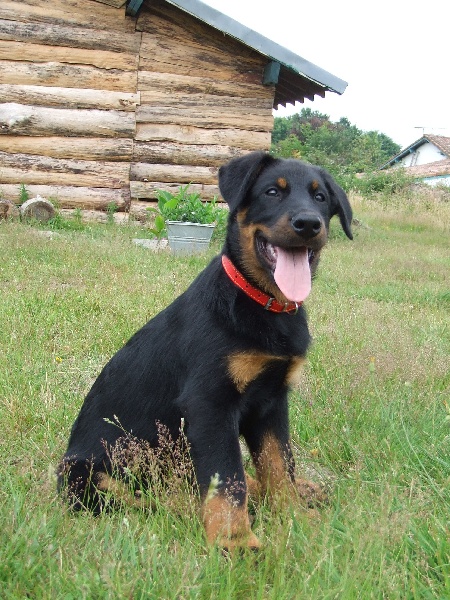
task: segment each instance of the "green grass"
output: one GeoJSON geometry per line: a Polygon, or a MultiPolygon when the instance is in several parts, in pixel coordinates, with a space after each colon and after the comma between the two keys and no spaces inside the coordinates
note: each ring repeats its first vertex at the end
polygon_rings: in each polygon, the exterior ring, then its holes
{"type": "Polygon", "coordinates": [[[444,202],[408,200],[378,203],[354,198],[356,215],[363,225],[356,228],[354,243],[345,240],[335,222],[307,307],[314,341],[302,381],[291,397],[292,435],[298,463],[311,477],[325,481],[330,491],[330,503],[314,520],[297,509],[280,517],[264,506],[256,512],[254,528],[265,549],[259,556],[226,557],[206,546],[194,498],[182,497],[161,502],[154,513],[129,509],[107,516],[68,513],[55,491],[54,469],[65,448],[70,428],[87,391],[104,363],[142,324],[178,296],[218,249],[200,258],[175,258],[166,253],[155,254],[130,243],[137,230],[126,227],[55,223],[59,236],[45,238],[38,228],[16,223],[0,223],[0,421],[3,429],[0,438],[0,597],[7,599],[199,599],[358,599],[450,598],[450,205],[444,202]]]}

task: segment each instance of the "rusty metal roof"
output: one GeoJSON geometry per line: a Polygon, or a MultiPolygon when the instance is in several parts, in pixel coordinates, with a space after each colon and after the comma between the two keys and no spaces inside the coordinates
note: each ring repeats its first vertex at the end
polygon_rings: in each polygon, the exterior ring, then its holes
{"type": "MultiPolygon", "coordinates": [[[[223,33],[230,36],[268,58],[268,71],[273,67],[271,75],[266,79],[265,83],[275,85],[274,109],[289,103],[303,102],[305,98],[313,100],[316,95],[324,98],[325,92],[330,91],[342,94],[348,86],[346,82],[308,61],[302,57],[274,42],[199,0],[166,0],[166,1],[223,33]]],[[[144,0],[130,0],[127,9],[127,13],[134,16],[138,12],[144,0]]]]}

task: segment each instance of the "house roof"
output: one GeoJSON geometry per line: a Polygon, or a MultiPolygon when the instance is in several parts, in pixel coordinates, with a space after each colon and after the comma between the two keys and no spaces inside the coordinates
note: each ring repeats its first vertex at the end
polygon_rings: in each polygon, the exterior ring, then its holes
{"type": "Polygon", "coordinates": [[[384,169],[394,165],[409,154],[416,151],[421,146],[427,143],[430,143],[434,145],[442,152],[445,157],[450,158],[450,137],[439,136],[437,135],[426,134],[402,150],[401,152],[394,156],[387,162],[380,167],[380,169],[384,169]]]}
{"type": "Polygon", "coordinates": [[[429,178],[446,176],[450,175],[450,158],[430,163],[408,167],[407,170],[408,175],[422,179],[423,178],[429,178]]]}
{"type": "Polygon", "coordinates": [[[433,135],[427,134],[425,137],[432,143],[437,146],[439,150],[449,158],[450,158],[450,137],[441,136],[437,135],[433,135]]]}
{"type": "MultiPolygon", "coordinates": [[[[199,0],[166,0],[166,1],[223,33],[232,37],[268,58],[268,66],[264,75],[264,83],[275,86],[274,107],[284,106],[288,103],[303,102],[305,98],[313,100],[315,95],[325,97],[325,92],[330,91],[342,94],[348,86],[346,82],[317,66],[291,51],[281,46],[262,35],[199,0]]],[[[127,8],[127,14],[136,16],[144,0],[129,0],[127,8]]]]}

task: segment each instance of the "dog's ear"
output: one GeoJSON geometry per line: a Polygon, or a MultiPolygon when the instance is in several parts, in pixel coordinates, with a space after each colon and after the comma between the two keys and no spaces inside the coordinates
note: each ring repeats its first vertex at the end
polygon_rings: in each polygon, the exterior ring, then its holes
{"type": "Polygon", "coordinates": [[[338,215],[342,228],[349,239],[353,239],[353,235],[351,230],[352,216],[353,216],[352,209],[345,191],[337,184],[329,173],[323,169],[320,170],[333,200],[332,211],[331,216],[338,215]]]}
{"type": "Polygon", "coordinates": [[[221,194],[232,212],[242,203],[251,187],[254,183],[261,172],[267,165],[276,160],[272,156],[265,152],[253,152],[240,157],[233,159],[219,169],[219,186],[221,194]]]}

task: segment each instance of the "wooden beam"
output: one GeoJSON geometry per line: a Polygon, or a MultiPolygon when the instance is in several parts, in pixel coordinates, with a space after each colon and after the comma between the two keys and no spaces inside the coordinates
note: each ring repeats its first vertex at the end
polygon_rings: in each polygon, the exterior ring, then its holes
{"type": "Polygon", "coordinates": [[[133,140],[125,138],[61,137],[51,136],[34,136],[0,135],[0,151],[15,154],[27,154],[45,156],[56,158],[95,161],[101,160],[108,161],[131,161],[133,156],[133,140]]]}
{"type": "Polygon", "coordinates": [[[57,159],[45,156],[22,154],[13,154],[0,152],[0,171],[2,183],[14,184],[15,183],[43,185],[77,186],[108,188],[122,188],[129,184],[129,167],[128,163],[63,159],[57,159]]]}
{"type": "MultiPolygon", "coordinates": [[[[130,203],[130,192],[128,187],[120,189],[100,188],[95,188],[72,186],[44,185],[27,185],[26,188],[30,197],[39,196],[46,198],[53,202],[56,201],[59,207],[65,209],[71,209],[106,210],[108,205],[114,202],[120,211],[128,210],[130,203]]],[[[15,203],[19,202],[21,186],[18,184],[1,184],[2,197],[10,200],[15,203]]]]}
{"type": "Polygon", "coordinates": [[[98,68],[105,69],[113,69],[125,71],[136,71],[138,63],[138,56],[135,54],[129,54],[100,50],[91,50],[59,46],[54,46],[21,42],[0,40],[0,60],[7,60],[40,63],[57,62],[68,64],[85,65],[91,65],[98,68]]]}
{"type": "Polygon", "coordinates": [[[6,40],[39,44],[44,44],[52,46],[62,46],[95,50],[99,50],[129,54],[139,54],[142,33],[138,32],[128,33],[122,31],[106,30],[67,26],[60,23],[24,22],[0,19],[0,40],[6,40]]]}
{"type": "Polygon", "coordinates": [[[146,182],[149,181],[155,181],[167,183],[180,182],[185,184],[191,182],[205,184],[217,184],[217,173],[218,169],[214,167],[210,167],[182,165],[150,164],[151,163],[131,163],[130,180],[146,182]]]}
{"type": "Polygon", "coordinates": [[[237,105],[234,110],[226,111],[221,107],[217,107],[211,106],[203,111],[195,110],[189,107],[165,106],[154,106],[140,105],[136,111],[136,123],[157,123],[176,124],[184,126],[192,126],[215,129],[222,128],[235,128],[254,131],[271,131],[273,127],[273,116],[271,112],[266,112],[263,114],[255,115],[248,111],[240,111],[237,105]]]}
{"type": "Polygon", "coordinates": [[[165,141],[154,141],[150,142],[135,142],[134,149],[134,161],[149,163],[171,164],[200,166],[213,166],[218,167],[235,157],[245,154],[246,150],[229,146],[204,144],[183,144],[165,141]]]}
{"type": "Polygon", "coordinates": [[[87,0],[19,0],[0,0],[0,18],[19,22],[50,23],[72,26],[80,26],[98,30],[117,31],[128,33],[135,33],[135,20],[125,17],[125,11],[119,11],[113,7],[87,0]]]}
{"type": "Polygon", "coordinates": [[[10,103],[0,104],[0,134],[9,134],[38,136],[43,135],[62,136],[115,137],[125,137],[132,138],[135,130],[134,114],[122,111],[80,110],[41,107],[10,103]]]}
{"type": "MultiPolygon", "coordinates": [[[[236,88],[236,95],[222,94],[217,95],[206,90],[202,93],[197,93],[185,90],[180,92],[174,91],[169,85],[168,89],[145,91],[141,91],[141,102],[142,106],[163,107],[173,106],[194,110],[201,105],[203,113],[209,110],[219,110],[231,114],[241,113],[265,116],[272,111],[272,97],[243,97],[238,94],[240,89],[236,88]]],[[[231,92],[230,86],[227,91],[231,92]]]]}
{"type": "Polygon", "coordinates": [[[132,71],[123,71],[116,69],[103,69],[86,65],[72,65],[54,62],[44,64],[13,61],[0,61],[0,79],[4,84],[25,85],[41,85],[74,88],[100,89],[132,93],[136,92],[137,84],[137,73],[132,71]]]}
{"type": "Polygon", "coordinates": [[[208,145],[216,144],[234,147],[246,150],[263,149],[269,149],[271,141],[271,135],[269,131],[265,132],[249,131],[242,129],[233,128],[219,129],[208,129],[195,126],[185,125],[181,127],[169,123],[165,124],[155,123],[138,123],[136,127],[136,132],[135,139],[138,141],[163,141],[187,144],[208,145]]]}
{"type": "Polygon", "coordinates": [[[0,84],[0,97],[3,102],[52,107],[59,107],[85,109],[89,108],[107,110],[117,110],[134,112],[140,101],[140,94],[103,90],[70,88],[53,86],[49,87],[45,86],[0,84]]]}
{"type": "Polygon", "coordinates": [[[146,96],[150,99],[152,94],[169,92],[173,93],[194,94],[212,94],[216,96],[230,96],[237,99],[244,98],[266,99],[273,102],[273,90],[265,86],[259,85],[248,84],[231,80],[224,81],[204,76],[195,76],[182,74],[166,73],[160,73],[152,71],[148,71],[140,69],[138,75],[138,86],[142,93],[146,92],[150,93],[146,96]]]}

